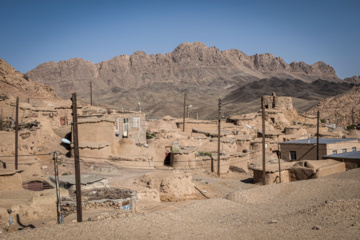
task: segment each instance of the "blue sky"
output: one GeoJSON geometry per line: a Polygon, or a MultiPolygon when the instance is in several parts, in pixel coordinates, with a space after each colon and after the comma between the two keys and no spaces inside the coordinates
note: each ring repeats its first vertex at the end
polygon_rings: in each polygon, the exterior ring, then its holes
{"type": "Polygon", "coordinates": [[[127,1],[87,0],[64,0],[60,1],[46,0],[0,0],[0,56],[19,71],[24,73],[47,61],[58,61],[78,57],[97,63],[122,54],[129,55],[138,50],[151,54],[172,52],[180,43],[200,41],[209,46],[215,46],[221,50],[238,49],[249,55],[267,53],[283,57],[286,62],[301,61],[311,64],[321,60],[335,68],[337,75],[342,78],[360,75],[360,1],[329,1],[318,0],[308,1],[246,0],[231,1],[223,0],[189,1],[185,0],[149,1],[132,0],[127,1]]]}

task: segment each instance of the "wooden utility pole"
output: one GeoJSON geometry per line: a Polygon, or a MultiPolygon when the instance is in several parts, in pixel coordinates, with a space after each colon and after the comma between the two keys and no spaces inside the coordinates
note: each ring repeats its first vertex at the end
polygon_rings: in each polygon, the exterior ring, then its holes
{"type": "Polygon", "coordinates": [[[90,80],[90,104],[92,107],[92,83],[90,80]]]}
{"type": "Polygon", "coordinates": [[[217,173],[220,178],[220,139],[221,123],[221,99],[219,99],[218,108],[218,152],[217,156],[218,166],[218,171],[217,173]]]}
{"type": "Polygon", "coordinates": [[[54,173],[56,189],[57,201],[57,224],[61,224],[61,218],[60,201],[60,193],[59,180],[58,165],[57,158],[57,154],[55,151],[53,156],[54,164],[54,173]]]}
{"type": "Polygon", "coordinates": [[[263,170],[263,174],[262,178],[263,182],[263,185],[266,185],[265,179],[266,169],[265,163],[266,165],[265,158],[265,110],[264,97],[261,98],[262,114],[262,156],[263,170]]]}
{"type": "Polygon", "coordinates": [[[77,111],[77,106],[76,93],[72,93],[72,102],[73,122],[73,143],[74,151],[75,171],[76,191],[77,218],[77,222],[82,222],[82,214],[81,193],[81,181],[80,168],[79,153],[78,132],[77,111]]]}
{"type": "Polygon", "coordinates": [[[16,109],[15,130],[15,169],[18,170],[18,120],[19,118],[18,119],[19,112],[18,114],[19,108],[19,97],[17,97],[16,100],[16,109]]]}
{"type": "Polygon", "coordinates": [[[278,158],[279,172],[279,181],[281,184],[281,155],[280,146],[278,142],[278,158]]]}
{"type": "Polygon", "coordinates": [[[185,124],[186,110],[186,93],[184,93],[184,106],[183,121],[183,132],[185,132],[185,124]]]}
{"type": "Polygon", "coordinates": [[[316,144],[317,150],[316,149],[317,153],[317,160],[319,160],[319,133],[320,117],[320,113],[321,112],[317,111],[317,146],[316,144]]]}

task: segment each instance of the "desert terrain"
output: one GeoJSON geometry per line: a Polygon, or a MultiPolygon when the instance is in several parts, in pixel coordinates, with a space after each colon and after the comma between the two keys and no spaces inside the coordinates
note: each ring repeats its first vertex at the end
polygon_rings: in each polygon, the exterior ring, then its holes
{"type": "Polygon", "coordinates": [[[10,234],[2,233],[2,239],[37,239],[50,237],[56,239],[145,239],[213,239],[217,238],[226,239],[277,239],[281,238],[294,239],[314,238],[319,239],[358,239],[360,231],[359,169],[349,171],[318,179],[264,186],[257,186],[253,188],[234,191],[224,196],[178,205],[172,208],[164,206],[156,211],[148,211],[143,213],[95,222],[69,223],[47,227],[41,227],[34,229],[27,229],[10,234]]]}
{"type": "MultiPolygon", "coordinates": [[[[357,105],[360,94],[356,78],[345,81],[338,78],[331,67],[322,62],[311,65],[300,63],[285,64],[282,59],[268,54],[248,56],[237,50],[219,51],[213,47],[208,48],[202,43],[181,44],[171,54],[148,56],[140,51],[130,56],[120,56],[96,65],[81,59],[45,64],[23,75],[0,58],[0,100],[1,118],[0,143],[0,239],[41,239],[45,238],[64,239],[240,239],[314,238],[319,239],[358,239],[360,231],[360,190],[359,159],[353,161],[337,160],[324,156],[335,153],[358,152],[360,148],[360,131],[353,127],[359,120],[357,105]],[[70,78],[78,80],[85,74],[89,74],[100,91],[95,92],[95,105],[84,98],[77,102],[78,120],[74,123],[70,93],[76,88],[65,79],[70,78]],[[75,176],[74,124],[79,126],[79,153],[81,176],[82,222],[77,222],[75,176]],[[107,104],[114,97],[109,92],[116,93],[135,95],[118,100],[132,103],[119,109],[107,104]],[[60,214],[64,224],[57,224],[57,202],[55,160],[59,174],[60,214]],[[15,149],[15,122],[17,97],[19,97],[19,149],[15,149]],[[144,107],[157,114],[152,115],[137,106],[138,93],[151,102],[144,107]],[[221,117],[216,119],[218,108],[216,100],[220,96],[225,97],[221,117]],[[320,137],[321,158],[316,161],[316,136],[320,137]],[[127,82],[125,76],[115,83],[114,70],[134,79],[127,82]],[[202,110],[209,114],[195,117],[195,100],[202,110]],[[189,82],[194,75],[205,76],[196,85],[189,82]],[[150,97],[165,86],[164,98],[150,97]],[[298,144],[294,150],[284,153],[288,143],[298,144]],[[261,98],[263,103],[265,134],[262,130],[261,98]],[[188,85],[199,90],[199,95],[189,92],[188,85]],[[40,191],[31,191],[32,185],[41,186],[40,191]],[[263,160],[267,169],[261,179],[263,160]],[[17,170],[15,160],[16,150],[19,156],[17,170]],[[191,68],[196,62],[200,72],[191,68]],[[184,105],[184,93],[190,94],[184,105]],[[71,144],[65,145],[63,139],[67,139],[71,144]],[[168,71],[168,78],[160,77],[168,71]],[[320,110],[320,119],[315,118],[320,110]],[[218,81],[218,77],[223,77],[224,81],[218,81]]],[[[86,87],[80,84],[80,96],[85,96],[86,87]]]]}

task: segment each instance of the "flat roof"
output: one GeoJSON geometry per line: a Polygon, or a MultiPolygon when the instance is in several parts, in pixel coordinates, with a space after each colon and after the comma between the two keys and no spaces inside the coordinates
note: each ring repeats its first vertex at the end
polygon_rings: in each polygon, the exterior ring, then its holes
{"type": "MultiPolygon", "coordinates": [[[[107,178],[104,177],[93,175],[82,174],[80,179],[80,183],[83,185],[85,185],[100,181],[107,178]]],[[[59,176],[59,182],[62,183],[74,185],[76,184],[75,175],[61,175],[63,176],[59,176]]],[[[55,178],[54,176],[50,176],[51,181],[54,182],[55,182],[55,178]]]]}
{"type": "MultiPolygon", "coordinates": [[[[359,140],[356,138],[319,138],[319,144],[328,144],[342,142],[352,141],[359,140]]],[[[317,139],[316,138],[311,138],[309,143],[308,140],[309,139],[293,140],[295,141],[280,142],[280,144],[315,144],[317,143],[317,139]]]]}
{"type": "Polygon", "coordinates": [[[322,157],[331,158],[336,158],[353,159],[360,159],[360,151],[352,151],[354,152],[349,152],[336,154],[328,155],[322,157]]]}

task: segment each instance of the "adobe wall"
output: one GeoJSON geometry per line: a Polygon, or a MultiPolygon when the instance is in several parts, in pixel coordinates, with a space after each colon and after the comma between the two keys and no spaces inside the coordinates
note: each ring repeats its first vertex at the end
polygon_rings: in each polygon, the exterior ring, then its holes
{"type": "MultiPolygon", "coordinates": [[[[218,147],[218,141],[217,139],[213,139],[210,141],[205,143],[200,146],[199,147],[199,151],[208,152],[210,152],[217,151],[218,147]]],[[[237,152],[238,146],[234,140],[233,142],[223,141],[221,139],[220,144],[220,151],[223,152],[237,152]]]]}
{"type": "Polygon", "coordinates": [[[287,135],[307,135],[308,133],[306,129],[302,127],[292,127],[290,126],[285,128],[284,133],[287,135]]]}
{"type": "MultiPolygon", "coordinates": [[[[215,121],[210,122],[210,121],[208,122],[185,122],[185,132],[191,133],[193,128],[201,131],[208,131],[212,132],[213,131],[217,131],[217,122],[215,121]]],[[[177,122],[176,124],[179,130],[182,132],[183,128],[183,122],[177,122]]]]}
{"type": "MultiPolygon", "coordinates": [[[[188,154],[177,154],[172,153],[172,166],[176,169],[197,169],[201,168],[206,170],[210,172],[211,170],[211,157],[207,156],[200,156],[196,157],[195,152],[188,154]]],[[[229,170],[229,158],[227,157],[221,157],[220,162],[220,173],[227,173],[229,170]]],[[[217,157],[213,157],[214,171],[217,172],[217,157]]]]}
{"type": "Polygon", "coordinates": [[[322,167],[318,169],[314,177],[315,178],[317,178],[333,174],[346,171],[345,163],[343,162],[338,162],[331,165],[322,167]]]}
{"type": "Polygon", "coordinates": [[[291,97],[279,97],[275,95],[274,92],[272,96],[263,96],[263,98],[264,104],[266,109],[281,109],[288,110],[293,108],[292,99],[291,97]]]}
{"type": "Polygon", "coordinates": [[[91,144],[86,144],[82,145],[79,145],[79,151],[80,157],[100,157],[109,156],[114,154],[111,149],[110,145],[104,146],[99,144],[99,146],[95,146],[98,144],[89,145],[91,144]]]}
{"type": "Polygon", "coordinates": [[[115,140],[114,125],[112,122],[104,121],[101,121],[97,122],[87,122],[83,123],[79,122],[78,127],[78,137],[79,143],[85,142],[94,143],[106,142],[112,144],[113,144],[115,140]]]}
{"type": "Polygon", "coordinates": [[[182,154],[172,153],[172,167],[174,167],[176,169],[194,169],[196,168],[195,157],[195,152],[191,152],[193,153],[186,154],[182,154]]]}
{"type": "Polygon", "coordinates": [[[330,160],[307,160],[301,161],[297,163],[291,168],[289,170],[290,176],[290,180],[292,181],[303,180],[309,179],[318,178],[336,173],[343,172],[346,170],[345,167],[345,163],[329,159],[330,160]]]}
{"type": "Polygon", "coordinates": [[[239,152],[243,152],[244,150],[246,151],[250,150],[250,141],[238,140],[237,139],[236,147],[236,151],[239,152]]]}
{"type": "Polygon", "coordinates": [[[232,157],[229,159],[229,163],[230,167],[234,167],[238,169],[242,169],[244,172],[248,172],[249,170],[248,168],[249,164],[249,160],[248,158],[240,157],[232,157]]]}
{"type": "MultiPolygon", "coordinates": [[[[276,178],[279,174],[279,172],[267,172],[265,175],[265,184],[267,185],[277,183],[275,182],[274,182],[276,178]]],[[[263,182],[262,177],[263,175],[263,171],[254,169],[253,171],[254,173],[253,179],[254,183],[261,183],[263,182]]],[[[289,170],[282,170],[281,173],[281,183],[290,182],[289,170]]],[[[276,180],[279,182],[279,179],[276,180]]]]}
{"type": "MultiPolygon", "coordinates": [[[[202,157],[198,157],[196,162],[197,166],[197,168],[201,168],[207,170],[205,171],[211,172],[211,157],[207,156],[200,156],[202,157]]],[[[229,157],[221,157],[220,160],[220,174],[224,174],[229,172],[229,168],[230,164],[229,157]]],[[[215,156],[213,156],[213,169],[216,174],[218,170],[218,164],[217,157],[215,156]]]]}
{"type": "Polygon", "coordinates": [[[89,121],[83,122],[83,123],[79,121],[78,128],[78,133],[79,149],[80,155],[89,156],[99,156],[110,155],[115,153],[115,137],[114,126],[113,122],[107,121],[101,121],[95,119],[93,122],[89,121]]]}

